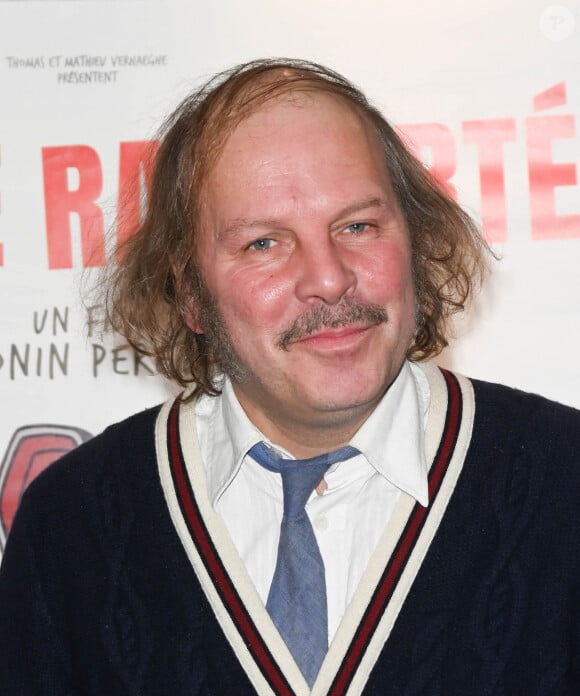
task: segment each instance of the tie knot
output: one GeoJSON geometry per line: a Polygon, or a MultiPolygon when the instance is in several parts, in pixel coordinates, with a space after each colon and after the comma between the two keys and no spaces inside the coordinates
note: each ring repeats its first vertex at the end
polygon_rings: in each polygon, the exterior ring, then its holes
{"type": "Polygon", "coordinates": [[[284,515],[291,518],[300,515],[304,510],[307,501],[315,487],[323,477],[330,465],[325,461],[306,463],[300,460],[282,460],[280,468],[282,478],[284,505],[284,515]]]}
{"type": "Polygon", "coordinates": [[[260,441],[249,450],[249,454],[260,464],[269,470],[279,472],[282,478],[284,501],[284,516],[289,517],[295,517],[301,514],[310,495],[318,483],[332,464],[351,458],[360,452],[352,446],[346,446],[332,452],[302,460],[285,459],[280,457],[269,447],[260,441]]]}

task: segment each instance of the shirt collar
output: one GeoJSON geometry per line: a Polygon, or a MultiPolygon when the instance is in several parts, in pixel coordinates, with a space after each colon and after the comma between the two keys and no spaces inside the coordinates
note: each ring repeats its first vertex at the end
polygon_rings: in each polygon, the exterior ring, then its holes
{"type": "Polygon", "coordinates": [[[202,412],[197,414],[207,418],[208,423],[207,432],[207,459],[210,464],[205,465],[209,497],[213,506],[229,485],[239,470],[246,454],[253,445],[261,441],[268,441],[249,419],[235,395],[231,382],[228,378],[224,378],[220,396],[215,397],[203,396],[199,399],[202,412]]]}
{"type": "Polygon", "coordinates": [[[395,486],[409,494],[425,507],[428,503],[428,469],[425,456],[425,425],[429,402],[429,385],[423,372],[418,366],[405,361],[399,374],[373,412],[353,437],[350,444],[360,450],[375,470],[387,479],[395,486]]]}
{"type": "MultiPolygon", "coordinates": [[[[429,403],[429,386],[426,378],[420,367],[405,361],[399,374],[373,412],[349,443],[360,451],[375,470],[398,488],[411,495],[425,507],[428,502],[427,467],[424,450],[424,426],[429,403]]],[[[252,423],[239,403],[229,379],[224,378],[221,396],[215,397],[201,397],[196,408],[197,416],[207,419],[207,452],[209,465],[206,469],[209,497],[214,506],[239,471],[247,451],[257,442],[264,441],[280,450],[286,456],[292,456],[274,443],[270,442],[252,423]]]]}

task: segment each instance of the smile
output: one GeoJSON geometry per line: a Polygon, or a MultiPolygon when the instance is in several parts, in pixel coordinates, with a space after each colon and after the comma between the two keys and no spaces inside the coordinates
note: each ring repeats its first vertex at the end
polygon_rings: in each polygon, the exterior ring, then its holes
{"type": "Polygon", "coordinates": [[[328,328],[316,332],[296,341],[294,345],[298,344],[304,347],[326,350],[334,350],[347,349],[355,346],[366,337],[369,331],[377,325],[373,324],[371,325],[352,325],[337,327],[336,329],[328,328]]]}

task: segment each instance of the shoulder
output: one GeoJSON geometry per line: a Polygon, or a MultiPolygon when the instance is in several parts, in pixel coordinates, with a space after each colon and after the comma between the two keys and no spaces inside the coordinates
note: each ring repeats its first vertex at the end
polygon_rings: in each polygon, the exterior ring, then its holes
{"type": "Polygon", "coordinates": [[[100,488],[111,490],[122,487],[131,490],[141,487],[156,478],[155,425],[160,406],[143,411],[109,427],[100,434],[76,448],[48,467],[29,485],[22,498],[19,513],[24,514],[26,510],[35,510],[35,516],[43,517],[47,515],[53,517],[54,513],[61,515],[63,511],[82,508],[99,493],[100,488]]]}
{"type": "MultiPolygon", "coordinates": [[[[473,386],[475,401],[475,414],[469,453],[470,472],[476,469],[483,473],[483,479],[479,481],[480,489],[499,481],[506,490],[513,485],[521,492],[525,488],[539,497],[540,493],[556,507],[562,505],[570,510],[580,494],[580,411],[536,394],[480,380],[470,380],[473,386]]],[[[502,495],[497,489],[494,496],[499,499],[502,495]]]]}
{"type": "Polygon", "coordinates": [[[563,444],[568,443],[577,448],[575,452],[580,453],[580,411],[572,407],[551,400],[539,395],[493,383],[470,379],[474,389],[477,419],[484,428],[498,427],[512,432],[516,429],[526,436],[535,440],[541,439],[547,444],[553,443],[555,437],[563,444]]]}
{"type": "MultiPolygon", "coordinates": [[[[553,557],[549,547],[557,538],[564,548],[580,550],[580,511],[578,507],[580,496],[580,411],[535,394],[493,383],[470,379],[473,388],[474,414],[470,439],[456,490],[452,519],[452,525],[463,526],[466,519],[476,519],[478,528],[495,539],[504,538],[506,548],[515,549],[517,540],[532,531],[544,540],[546,556],[553,557]]],[[[468,388],[464,398],[472,398],[468,388]]]]}

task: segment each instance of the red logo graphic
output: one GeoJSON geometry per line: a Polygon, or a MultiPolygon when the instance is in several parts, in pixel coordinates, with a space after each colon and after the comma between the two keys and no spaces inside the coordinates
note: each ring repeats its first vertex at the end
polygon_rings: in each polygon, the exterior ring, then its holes
{"type": "Polygon", "coordinates": [[[27,425],[17,429],[12,438],[0,467],[0,551],[4,548],[5,542],[22,495],[28,484],[50,464],[91,437],[90,433],[76,427],[53,425],[27,425]]]}

